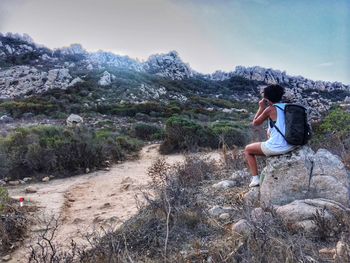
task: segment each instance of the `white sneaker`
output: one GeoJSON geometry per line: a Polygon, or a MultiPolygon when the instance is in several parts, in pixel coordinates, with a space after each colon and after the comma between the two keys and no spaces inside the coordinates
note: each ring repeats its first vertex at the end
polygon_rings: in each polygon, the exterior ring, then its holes
{"type": "Polygon", "coordinates": [[[260,185],[260,176],[256,175],[258,176],[253,176],[251,183],[250,182],[249,187],[255,187],[260,185]]]}

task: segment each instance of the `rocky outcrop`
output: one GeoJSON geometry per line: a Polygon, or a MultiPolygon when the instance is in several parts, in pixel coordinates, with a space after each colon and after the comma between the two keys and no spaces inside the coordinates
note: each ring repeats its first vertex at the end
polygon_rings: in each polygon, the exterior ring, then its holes
{"type": "Polygon", "coordinates": [[[319,81],[315,81],[305,78],[301,76],[293,76],[287,75],[286,71],[282,71],[269,68],[265,68],[257,66],[251,67],[237,66],[234,71],[230,72],[217,71],[207,77],[213,80],[218,80],[220,81],[228,79],[234,76],[239,76],[247,79],[259,81],[264,82],[268,84],[280,84],[290,86],[297,88],[306,89],[311,89],[323,91],[346,90],[350,91],[350,85],[345,85],[339,82],[319,81]]]}
{"type": "Polygon", "coordinates": [[[344,166],[338,157],[323,149],[318,150],[316,155],[309,147],[305,146],[296,150],[289,154],[267,158],[267,165],[262,172],[263,181],[260,188],[260,204],[266,207],[277,205],[284,205],[292,202],[296,200],[323,198],[337,202],[347,207],[350,207],[349,186],[349,177],[344,166]]]}
{"type": "MultiPolygon", "coordinates": [[[[41,93],[50,89],[58,88],[61,89],[65,89],[71,85],[72,77],[69,73],[69,70],[64,68],[60,69],[54,69],[47,71],[41,71],[34,67],[28,66],[15,66],[5,70],[0,70],[0,98],[12,98],[25,95],[31,93],[41,93]]],[[[76,78],[74,81],[77,82],[76,78]]]]}
{"type": "Polygon", "coordinates": [[[111,85],[113,77],[114,79],[115,77],[115,76],[111,74],[107,71],[105,71],[98,82],[98,84],[102,86],[106,86],[111,85]]]}
{"type": "Polygon", "coordinates": [[[164,77],[170,78],[174,80],[180,80],[186,78],[193,77],[194,73],[188,64],[185,64],[181,59],[176,51],[172,51],[167,54],[158,54],[150,56],[148,60],[144,63],[144,67],[147,72],[158,75],[164,77]]]}

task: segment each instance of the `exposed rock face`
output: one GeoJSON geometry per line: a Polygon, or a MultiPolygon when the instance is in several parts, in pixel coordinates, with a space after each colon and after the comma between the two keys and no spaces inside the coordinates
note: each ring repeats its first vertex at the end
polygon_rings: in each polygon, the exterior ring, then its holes
{"type": "Polygon", "coordinates": [[[263,181],[260,188],[260,201],[262,206],[284,205],[292,202],[298,200],[316,198],[323,198],[338,202],[347,207],[350,207],[349,188],[349,178],[347,173],[345,167],[338,158],[326,150],[321,149],[315,154],[309,147],[305,146],[299,149],[292,152],[292,153],[275,157],[269,157],[267,161],[267,165],[262,172],[263,181]]]}
{"type": "Polygon", "coordinates": [[[193,76],[193,72],[188,64],[183,63],[181,59],[176,51],[172,51],[167,54],[159,54],[153,55],[149,57],[145,64],[145,69],[150,73],[158,75],[163,77],[167,77],[173,79],[182,80],[180,79],[188,78],[193,76]]]}
{"type": "Polygon", "coordinates": [[[69,73],[69,70],[64,68],[62,69],[52,69],[47,72],[39,70],[34,67],[28,66],[15,66],[8,69],[0,71],[0,98],[11,98],[28,94],[29,93],[41,93],[50,89],[56,88],[65,89],[70,85],[72,77],[69,73]]]}
{"type": "Polygon", "coordinates": [[[140,62],[134,59],[132,59],[127,56],[122,56],[114,54],[110,52],[98,51],[99,52],[90,53],[88,56],[87,61],[89,65],[88,66],[90,70],[95,66],[96,68],[111,67],[127,69],[138,71],[144,71],[143,66],[140,62]]]}
{"type": "Polygon", "coordinates": [[[313,89],[322,91],[345,90],[349,90],[350,87],[339,82],[318,81],[314,81],[300,76],[292,76],[288,75],[285,71],[276,70],[269,68],[265,68],[257,66],[251,67],[237,66],[234,71],[230,72],[217,71],[207,77],[214,80],[223,80],[228,79],[234,76],[240,76],[247,79],[265,82],[265,83],[270,84],[276,84],[289,85],[293,87],[304,89],[313,89]]]}
{"type": "MultiPolygon", "coordinates": [[[[242,77],[246,79],[264,82],[267,84],[279,84],[285,87],[285,99],[290,102],[300,104],[304,106],[308,109],[311,120],[318,120],[323,112],[329,110],[333,103],[332,100],[319,96],[319,91],[325,91],[329,92],[336,91],[350,91],[350,85],[345,85],[339,82],[315,81],[299,76],[293,76],[287,75],[285,71],[276,70],[269,68],[263,68],[258,66],[250,67],[237,66],[234,71],[230,72],[217,71],[210,75],[204,76],[207,78],[218,81],[222,81],[237,76],[242,77]],[[315,90],[310,94],[304,94],[302,93],[308,90],[315,90]]],[[[343,102],[348,103],[345,98],[343,102]]],[[[260,87],[263,88],[265,84],[260,87]]]]}
{"type": "Polygon", "coordinates": [[[102,76],[98,82],[99,85],[103,86],[107,86],[111,84],[112,83],[112,79],[114,76],[108,72],[106,71],[105,71],[102,76]]]}

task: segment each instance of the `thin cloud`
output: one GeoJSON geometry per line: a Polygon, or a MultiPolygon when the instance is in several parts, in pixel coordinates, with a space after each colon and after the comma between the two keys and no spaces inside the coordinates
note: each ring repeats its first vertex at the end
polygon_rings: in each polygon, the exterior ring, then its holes
{"type": "Polygon", "coordinates": [[[332,62],[324,62],[317,65],[319,67],[329,67],[334,65],[334,63],[332,62]]]}

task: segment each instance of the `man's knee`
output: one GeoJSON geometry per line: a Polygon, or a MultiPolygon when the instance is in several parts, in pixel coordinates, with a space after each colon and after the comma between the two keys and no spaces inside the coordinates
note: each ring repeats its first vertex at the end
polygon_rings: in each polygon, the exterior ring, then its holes
{"type": "Polygon", "coordinates": [[[248,144],[245,148],[244,153],[245,156],[249,156],[251,154],[249,145],[248,144]]]}

